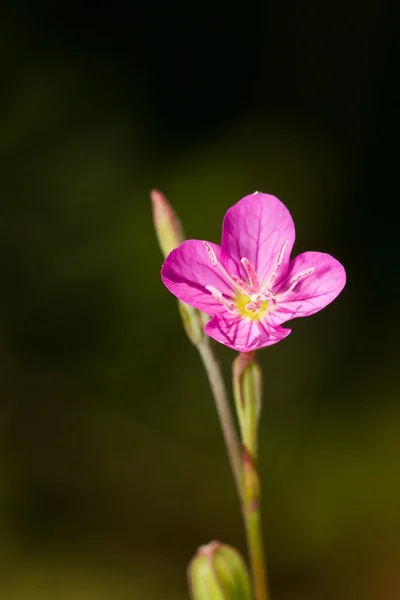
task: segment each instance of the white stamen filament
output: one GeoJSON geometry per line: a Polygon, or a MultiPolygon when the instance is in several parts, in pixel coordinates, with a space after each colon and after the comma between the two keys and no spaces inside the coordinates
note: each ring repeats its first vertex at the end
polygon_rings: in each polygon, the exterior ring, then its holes
{"type": "Polygon", "coordinates": [[[278,257],[277,267],[278,267],[282,264],[285,252],[289,242],[290,241],[286,240],[282,247],[278,257]]]}
{"type": "Polygon", "coordinates": [[[212,286],[206,286],[206,289],[211,293],[212,297],[225,307],[227,311],[236,314],[235,307],[234,303],[226,299],[223,295],[219,290],[212,286]]]}
{"type": "Polygon", "coordinates": [[[279,253],[276,265],[275,271],[272,272],[266,283],[263,287],[263,290],[271,291],[272,288],[276,280],[278,273],[280,267],[283,261],[284,255],[289,242],[290,241],[286,240],[283,245],[279,253]]]}
{"type": "Polygon", "coordinates": [[[276,295],[276,297],[280,299],[280,298],[284,297],[294,289],[298,283],[307,277],[315,271],[315,268],[309,268],[297,274],[293,279],[288,289],[281,293],[276,295]]]}
{"type": "Polygon", "coordinates": [[[210,258],[211,262],[213,266],[218,268],[224,277],[226,281],[235,292],[237,288],[235,282],[233,279],[222,265],[218,260],[214,251],[208,242],[202,241],[205,247],[210,258]]]}

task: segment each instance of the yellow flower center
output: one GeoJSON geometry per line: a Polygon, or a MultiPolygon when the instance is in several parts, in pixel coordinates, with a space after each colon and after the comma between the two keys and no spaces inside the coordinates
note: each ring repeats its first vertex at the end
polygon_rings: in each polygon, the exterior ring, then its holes
{"type": "Polygon", "coordinates": [[[234,304],[237,309],[241,315],[248,318],[252,320],[257,320],[261,319],[264,315],[267,309],[268,305],[268,300],[264,300],[259,308],[254,310],[248,310],[247,305],[253,300],[250,296],[242,292],[238,292],[234,300],[234,304]]]}

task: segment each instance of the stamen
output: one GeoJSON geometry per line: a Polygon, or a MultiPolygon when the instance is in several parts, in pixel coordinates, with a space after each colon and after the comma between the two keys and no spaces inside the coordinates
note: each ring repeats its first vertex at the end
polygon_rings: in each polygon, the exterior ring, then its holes
{"type": "Polygon", "coordinates": [[[203,243],[207,251],[213,266],[216,266],[218,263],[218,261],[214,251],[208,242],[204,241],[203,242],[203,243]]]}
{"type": "Polygon", "coordinates": [[[253,291],[251,287],[249,286],[236,276],[232,275],[232,279],[235,284],[239,290],[245,294],[250,296],[251,295],[253,291]]]}
{"type": "Polygon", "coordinates": [[[252,289],[254,293],[259,293],[261,288],[259,279],[256,272],[254,268],[248,259],[244,257],[244,258],[241,259],[241,262],[246,271],[249,280],[250,286],[252,289]]]}
{"type": "Polygon", "coordinates": [[[268,299],[262,294],[252,294],[250,298],[250,302],[246,305],[246,309],[250,311],[255,311],[260,310],[264,301],[268,299]]]}
{"type": "Polygon", "coordinates": [[[235,283],[233,279],[222,265],[218,260],[214,251],[210,245],[207,241],[202,241],[205,247],[210,258],[212,265],[220,270],[225,279],[229,284],[234,291],[236,291],[236,287],[235,283]]]}
{"type": "Polygon", "coordinates": [[[278,274],[279,268],[281,265],[283,261],[284,255],[289,242],[290,241],[286,240],[283,245],[279,253],[278,257],[275,271],[271,274],[267,282],[263,287],[263,289],[267,290],[271,290],[271,289],[275,282],[278,274]]]}
{"type": "Polygon", "coordinates": [[[260,308],[260,301],[251,301],[244,307],[248,310],[251,311],[255,311],[260,308]]]}
{"type": "Polygon", "coordinates": [[[212,297],[225,307],[227,311],[231,313],[236,314],[235,306],[234,303],[226,299],[223,295],[219,290],[212,286],[206,286],[206,289],[211,293],[212,297]]]}
{"type": "Polygon", "coordinates": [[[293,279],[288,289],[282,293],[277,295],[278,298],[281,298],[285,296],[293,290],[299,282],[303,280],[315,271],[315,268],[309,268],[297,274],[293,279]]]}
{"type": "Polygon", "coordinates": [[[284,257],[284,254],[288,245],[289,241],[287,240],[286,240],[282,247],[278,257],[277,268],[281,265],[284,257]]]}

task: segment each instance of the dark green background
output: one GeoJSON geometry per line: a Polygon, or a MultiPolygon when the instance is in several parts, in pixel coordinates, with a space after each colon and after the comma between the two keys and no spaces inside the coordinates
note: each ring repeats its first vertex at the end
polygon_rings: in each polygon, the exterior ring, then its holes
{"type": "MultiPolygon", "coordinates": [[[[185,567],[198,546],[216,538],[245,550],[239,510],[208,385],[198,357],[182,330],[174,298],[163,288],[158,274],[162,260],[152,229],[149,189],[159,187],[177,209],[189,237],[218,241],[225,210],[243,196],[258,189],[279,196],[291,210],[297,227],[296,253],[309,249],[330,252],[346,266],[349,282],[340,297],[322,314],[295,322],[290,338],[259,353],[266,381],[261,440],[265,529],[273,600],[396,600],[400,594],[398,555],[400,551],[400,450],[399,359],[398,160],[399,54],[396,16],[387,3],[320,2],[163,4],[114,2],[103,6],[45,1],[3,3],[0,13],[1,75],[0,110],[1,210],[0,595],[3,600],[178,600],[186,598],[185,567]]],[[[228,380],[234,352],[219,348],[228,380]]]]}

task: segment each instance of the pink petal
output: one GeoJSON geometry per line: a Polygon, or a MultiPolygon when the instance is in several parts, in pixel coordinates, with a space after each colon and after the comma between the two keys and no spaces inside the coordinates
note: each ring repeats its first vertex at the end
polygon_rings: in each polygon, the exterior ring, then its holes
{"type": "Polygon", "coordinates": [[[298,256],[291,261],[287,272],[278,284],[280,294],[290,287],[290,281],[299,273],[313,267],[315,271],[302,280],[288,295],[279,299],[279,293],[276,298],[277,305],[274,311],[270,313],[269,320],[276,325],[293,318],[308,316],[320,311],[337,297],[345,285],[346,279],[346,273],[341,263],[328,254],[316,252],[306,252],[298,256]]]}
{"type": "MultiPolygon", "coordinates": [[[[224,307],[212,297],[206,286],[213,286],[227,298],[231,298],[234,292],[227,279],[218,267],[213,265],[209,255],[202,241],[196,240],[187,240],[169,253],[162,267],[161,277],[164,284],[175,296],[184,302],[210,315],[227,311],[224,307]]],[[[221,247],[213,243],[209,243],[218,260],[230,275],[239,275],[235,264],[221,247]]]]}
{"type": "Polygon", "coordinates": [[[252,351],[267,346],[277,343],[289,335],[292,330],[278,326],[276,327],[268,326],[260,321],[245,319],[228,315],[228,317],[226,312],[225,315],[219,314],[213,317],[205,326],[205,333],[217,341],[235,350],[242,352],[252,351]]]}
{"type": "MultiPolygon", "coordinates": [[[[245,197],[228,210],[224,218],[221,245],[239,265],[242,258],[247,258],[255,269],[260,279],[265,281],[276,269],[278,258],[284,245],[288,242],[279,271],[284,273],[289,262],[290,254],[295,238],[295,230],[292,218],[288,210],[282,202],[274,196],[262,193],[256,193],[245,197]]],[[[245,277],[245,272],[241,266],[241,277],[245,277]]]]}

